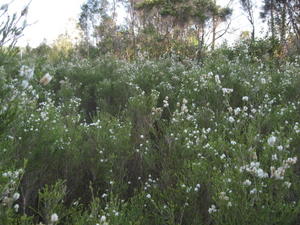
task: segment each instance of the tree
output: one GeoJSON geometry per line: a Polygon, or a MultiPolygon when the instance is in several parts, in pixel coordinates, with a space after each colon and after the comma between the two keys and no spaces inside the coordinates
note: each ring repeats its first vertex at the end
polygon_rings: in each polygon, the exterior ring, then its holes
{"type": "Polygon", "coordinates": [[[271,32],[271,36],[274,41],[276,35],[275,24],[275,0],[265,0],[264,3],[262,11],[260,15],[262,19],[266,20],[268,16],[269,17],[269,21],[268,21],[271,32]]]}
{"type": "Polygon", "coordinates": [[[252,31],[251,36],[252,41],[256,40],[255,39],[255,26],[254,9],[254,4],[253,0],[240,0],[240,5],[241,3],[242,8],[246,14],[248,20],[252,27],[252,31]]]}
{"type": "Polygon", "coordinates": [[[300,4],[299,0],[264,0],[262,10],[260,15],[263,20],[269,22],[272,36],[273,39],[278,38],[282,44],[285,44],[288,33],[291,30],[299,41],[300,35],[300,31],[299,27],[300,23],[300,4]]]}
{"type": "Polygon", "coordinates": [[[116,21],[117,11],[116,13],[117,3],[121,0],[87,0],[86,4],[83,4],[81,8],[81,12],[79,20],[79,26],[83,32],[84,42],[82,46],[83,53],[88,50],[87,54],[90,55],[92,49],[93,51],[93,55],[110,53],[117,54],[117,51],[121,51],[121,49],[117,49],[123,45],[119,43],[123,38],[121,37],[123,33],[118,31],[120,31],[120,27],[117,26],[116,21]]]}
{"type": "Polygon", "coordinates": [[[116,46],[120,46],[120,41],[126,41],[128,54],[129,58],[136,57],[139,51],[150,52],[152,56],[158,57],[174,50],[180,52],[184,51],[191,52],[185,49],[193,48],[193,54],[199,58],[202,54],[205,46],[208,34],[212,34],[212,49],[214,49],[216,40],[222,36],[225,32],[217,31],[218,26],[230,17],[232,10],[228,7],[223,8],[217,5],[215,0],[115,0],[111,1],[105,0],[88,0],[82,7],[82,12],[79,20],[79,24],[84,32],[86,43],[90,43],[89,38],[94,35],[96,44],[103,53],[109,52],[115,52],[116,46]],[[128,16],[127,25],[127,29],[121,31],[115,20],[116,4],[121,1],[127,9],[128,16]],[[128,40],[130,40],[130,44],[128,46],[128,40]]]}
{"type": "Polygon", "coordinates": [[[229,8],[231,1],[228,3],[227,7],[221,8],[220,6],[216,5],[216,0],[214,0],[215,6],[212,16],[212,50],[216,49],[215,48],[215,44],[216,40],[222,37],[227,31],[229,27],[230,23],[227,26],[219,35],[217,31],[217,27],[223,22],[227,21],[232,14],[232,9],[229,8]]]}
{"type": "Polygon", "coordinates": [[[215,0],[211,0],[146,0],[142,1],[138,1],[135,6],[136,10],[143,13],[138,13],[144,27],[147,20],[148,26],[155,28],[156,33],[162,34],[164,38],[181,41],[183,43],[190,39],[192,34],[196,38],[198,57],[201,57],[205,42],[206,29],[211,22],[213,25],[213,48],[217,39],[216,32],[216,28],[221,22],[226,21],[231,13],[231,9],[218,7],[215,0]]]}
{"type": "Polygon", "coordinates": [[[121,0],[122,3],[125,4],[126,8],[127,8],[127,12],[129,16],[129,20],[127,21],[129,28],[129,32],[131,36],[131,44],[133,52],[132,54],[134,58],[135,57],[137,53],[136,37],[136,33],[135,30],[137,25],[136,22],[136,17],[135,4],[140,0],[121,0]]]}
{"type": "Polygon", "coordinates": [[[93,35],[95,29],[99,24],[103,18],[107,18],[108,16],[108,8],[109,2],[106,0],[87,0],[87,2],[81,6],[81,13],[79,19],[79,26],[82,30],[84,33],[84,38],[87,44],[90,44],[90,40],[93,35]]]}
{"type": "Polygon", "coordinates": [[[295,0],[293,1],[291,0],[286,2],[288,14],[289,16],[291,25],[294,32],[297,38],[297,40],[300,40],[300,2],[295,0]]]}

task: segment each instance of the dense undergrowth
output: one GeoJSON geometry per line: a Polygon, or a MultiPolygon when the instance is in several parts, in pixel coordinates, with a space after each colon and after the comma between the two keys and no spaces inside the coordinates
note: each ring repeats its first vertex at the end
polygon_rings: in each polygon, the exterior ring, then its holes
{"type": "Polygon", "coordinates": [[[0,71],[0,172],[0,224],[51,224],[94,225],[98,224],[127,225],[163,224],[270,225],[295,225],[299,222],[300,174],[299,159],[300,139],[300,78],[299,74],[300,58],[287,59],[273,58],[267,55],[255,56],[245,44],[232,48],[224,47],[210,54],[201,63],[176,57],[158,60],[141,59],[134,62],[121,61],[108,56],[91,59],[83,59],[75,56],[50,62],[47,58],[28,53],[21,61],[16,57],[2,55],[0,71]],[[38,82],[47,73],[54,77],[49,84],[43,85],[38,82]]]}

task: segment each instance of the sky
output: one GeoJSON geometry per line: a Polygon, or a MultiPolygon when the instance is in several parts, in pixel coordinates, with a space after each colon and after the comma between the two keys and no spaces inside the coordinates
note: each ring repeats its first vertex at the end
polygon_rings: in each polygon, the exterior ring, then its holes
{"type": "MultiPolygon", "coordinates": [[[[79,35],[77,30],[76,32],[76,23],[78,20],[81,6],[87,0],[32,0],[28,13],[27,20],[30,25],[25,29],[23,37],[19,39],[18,46],[25,46],[28,44],[33,47],[37,46],[45,40],[47,44],[51,44],[61,34],[68,33],[73,38],[79,35]]],[[[238,0],[234,0],[233,9],[234,7],[234,12],[232,16],[231,32],[225,36],[229,43],[238,39],[242,31],[252,30],[238,3],[238,0]]],[[[0,4],[13,1],[13,2],[10,8],[13,11],[21,11],[24,5],[25,0],[0,0],[0,4]]],[[[225,6],[227,4],[228,0],[217,0],[218,4],[225,6]]],[[[256,0],[257,4],[257,7],[259,7],[258,3],[262,0],[256,0]]]]}
{"type": "MultiPolygon", "coordinates": [[[[48,44],[52,42],[61,34],[65,34],[67,30],[70,34],[74,33],[76,22],[78,18],[80,13],[80,9],[81,5],[86,1],[84,0],[32,0],[29,9],[27,17],[27,22],[31,25],[26,28],[24,32],[24,36],[19,40],[18,45],[25,46],[28,42],[30,46],[37,46],[46,39],[48,44]]],[[[14,1],[11,7],[13,11],[20,11],[20,8],[24,8],[24,0],[14,0],[14,1]]],[[[0,0],[1,2],[6,0],[0,0]]]]}

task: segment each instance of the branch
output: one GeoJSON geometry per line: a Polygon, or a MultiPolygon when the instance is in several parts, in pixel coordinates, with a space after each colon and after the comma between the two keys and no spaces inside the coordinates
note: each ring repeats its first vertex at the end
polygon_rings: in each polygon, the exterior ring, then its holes
{"type": "Polygon", "coordinates": [[[5,20],[0,24],[0,36],[1,38],[0,43],[0,47],[1,49],[4,45],[8,45],[8,49],[10,49],[14,47],[17,41],[22,35],[22,33],[27,26],[26,19],[28,8],[32,0],[29,1],[25,6],[21,12],[18,16],[15,12],[12,17],[8,15],[8,5],[14,2],[14,0],[12,0],[4,7],[4,11],[1,15],[0,18],[6,16],[6,23],[5,20]],[[20,24],[23,19],[23,24],[20,25],[20,24]]]}
{"type": "MultiPolygon", "coordinates": [[[[215,40],[217,40],[224,36],[228,31],[230,26],[232,22],[231,19],[230,21],[224,29],[217,32],[216,34],[217,34],[223,31],[223,33],[222,33],[218,36],[217,36],[215,40]]],[[[236,30],[238,30],[237,28],[236,30]]]]}

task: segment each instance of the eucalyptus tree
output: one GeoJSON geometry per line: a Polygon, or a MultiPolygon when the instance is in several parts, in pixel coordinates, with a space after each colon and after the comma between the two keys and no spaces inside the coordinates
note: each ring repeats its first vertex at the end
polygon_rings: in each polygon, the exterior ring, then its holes
{"type": "Polygon", "coordinates": [[[112,53],[120,55],[119,53],[124,49],[124,45],[123,41],[128,44],[127,34],[124,29],[117,25],[117,12],[118,4],[122,0],[87,0],[86,3],[81,6],[81,12],[78,23],[80,27],[83,32],[83,37],[85,42],[83,52],[87,52],[85,51],[88,50],[87,54],[90,55],[90,49],[95,49],[96,54],[100,53],[101,54],[112,53]]]}
{"type": "MultiPolygon", "coordinates": [[[[221,32],[217,31],[217,29],[220,24],[229,20],[231,15],[232,15],[232,10],[229,6],[231,2],[230,0],[228,4],[226,7],[221,7],[215,4],[215,5],[212,15],[212,41],[211,46],[213,51],[215,48],[215,44],[217,39],[221,38],[227,31],[230,25],[230,21],[227,25],[221,32]]],[[[216,4],[216,0],[215,0],[215,2],[216,4]]]]}
{"type": "Polygon", "coordinates": [[[287,6],[287,9],[290,23],[295,34],[298,40],[300,40],[300,1],[298,0],[291,0],[286,2],[287,6]]]}
{"type": "Polygon", "coordinates": [[[205,36],[207,28],[212,24],[213,30],[213,48],[216,40],[216,29],[219,24],[227,20],[231,14],[232,11],[228,7],[224,8],[218,6],[214,0],[143,0],[139,0],[135,5],[135,7],[138,12],[139,17],[142,21],[143,26],[150,25],[159,33],[164,34],[165,37],[184,41],[191,37],[191,33],[196,39],[198,55],[199,57],[202,53],[205,41],[205,36]]]}
{"type": "Polygon", "coordinates": [[[247,19],[251,25],[252,29],[251,36],[252,41],[256,40],[255,39],[255,34],[256,28],[254,11],[255,9],[255,4],[254,0],[240,0],[240,4],[241,4],[243,10],[246,14],[247,19]]]}
{"type": "Polygon", "coordinates": [[[272,39],[275,39],[276,35],[275,24],[275,0],[264,0],[263,6],[262,10],[260,14],[261,18],[265,21],[268,20],[269,30],[270,28],[271,34],[272,39]]]}
{"type": "Polygon", "coordinates": [[[273,39],[278,38],[280,39],[281,43],[285,43],[288,34],[292,32],[296,37],[299,41],[300,35],[300,4],[299,0],[263,0],[263,7],[261,11],[261,17],[264,21],[268,21],[271,33],[273,39]]]}
{"type": "Polygon", "coordinates": [[[101,43],[101,49],[115,48],[111,45],[119,39],[125,40],[128,45],[128,37],[130,38],[129,49],[129,54],[135,57],[139,49],[147,51],[150,47],[152,52],[157,51],[159,56],[160,53],[168,52],[174,48],[180,47],[184,49],[184,45],[189,45],[197,52],[198,56],[202,55],[206,40],[208,38],[207,33],[210,33],[212,41],[211,45],[213,49],[216,41],[221,35],[217,34],[217,27],[230,17],[232,10],[228,7],[221,7],[217,5],[215,0],[89,0],[82,6],[82,10],[79,21],[79,25],[83,29],[87,44],[90,38],[94,35],[97,44],[101,43]],[[122,2],[127,10],[128,19],[127,22],[127,32],[119,32],[115,19],[116,3],[122,2]],[[120,37],[125,34],[126,38],[120,37]]]}
{"type": "Polygon", "coordinates": [[[108,17],[108,8],[109,2],[106,0],[86,0],[88,1],[81,6],[81,11],[79,19],[79,27],[82,29],[86,43],[89,44],[90,41],[96,28],[100,23],[102,19],[108,17]]]}

